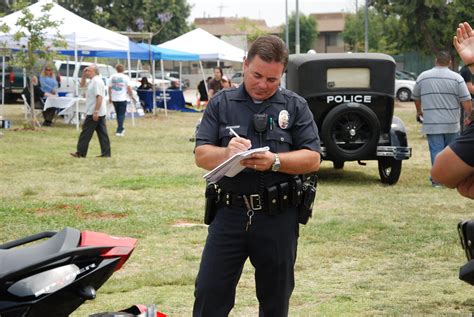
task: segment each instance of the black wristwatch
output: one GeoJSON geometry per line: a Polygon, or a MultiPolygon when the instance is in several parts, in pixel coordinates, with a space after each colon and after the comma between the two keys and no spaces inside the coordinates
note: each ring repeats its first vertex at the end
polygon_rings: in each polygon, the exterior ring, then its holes
{"type": "Polygon", "coordinates": [[[271,167],[271,170],[274,172],[278,172],[279,170],[281,165],[279,156],[276,152],[274,155],[275,155],[275,160],[271,167]]]}

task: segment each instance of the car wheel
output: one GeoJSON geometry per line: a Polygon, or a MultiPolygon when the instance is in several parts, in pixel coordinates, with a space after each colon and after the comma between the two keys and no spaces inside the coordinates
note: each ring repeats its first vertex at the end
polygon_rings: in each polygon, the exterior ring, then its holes
{"type": "Polygon", "coordinates": [[[397,91],[397,98],[401,101],[403,102],[410,101],[411,97],[411,91],[409,89],[405,88],[402,88],[397,91]]]}
{"type": "Polygon", "coordinates": [[[343,169],[344,165],[344,161],[333,161],[333,165],[334,169],[343,169]]]}
{"type": "Polygon", "coordinates": [[[375,153],[380,134],[380,124],[378,119],[374,112],[365,105],[353,103],[341,104],[329,111],[322,124],[321,136],[327,149],[329,156],[341,161],[346,161],[357,160],[366,157],[375,153]]]}
{"type": "Polygon", "coordinates": [[[401,172],[402,164],[402,160],[397,160],[390,157],[385,157],[387,158],[382,158],[378,160],[378,168],[380,177],[382,183],[390,185],[396,184],[398,182],[401,172]]]}

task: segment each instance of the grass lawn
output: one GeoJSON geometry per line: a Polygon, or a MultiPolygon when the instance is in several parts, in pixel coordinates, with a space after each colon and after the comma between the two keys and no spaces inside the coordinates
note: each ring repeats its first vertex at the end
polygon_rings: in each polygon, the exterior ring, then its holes
{"type": "MultiPolygon", "coordinates": [[[[0,242],[47,230],[59,230],[66,226],[138,238],[138,246],[129,261],[98,291],[97,299],[81,306],[72,316],[82,316],[101,311],[115,311],[137,303],[157,304],[159,310],[171,316],[191,316],[194,284],[207,231],[204,225],[189,227],[175,226],[181,222],[202,224],[204,197],[204,171],[195,166],[191,137],[200,114],[170,112],[138,119],[133,127],[127,118],[125,138],[115,137],[116,122],[108,121],[112,150],[112,159],[95,158],[100,154],[97,137],[92,138],[87,159],[74,159],[68,154],[75,151],[78,135],[75,126],[62,124],[59,118],[54,127],[31,131],[21,130],[23,114],[20,105],[6,105],[3,116],[13,121],[13,129],[0,131],[5,134],[0,139],[0,242]]],[[[420,133],[421,126],[415,122],[415,111],[412,102],[396,107],[396,115],[400,116],[407,126],[409,143],[413,148],[413,158],[404,162],[400,181],[394,187],[380,184],[376,162],[370,161],[364,166],[347,162],[343,170],[333,170],[331,162],[324,162],[320,171],[319,191],[313,217],[306,226],[301,226],[296,271],[296,285],[291,301],[290,316],[341,315],[469,315],[474,309],[474,289],[458,279],[458,268],[467,261],[458,241],[456,226],[459,220],[473,217],[473,201],[463,198],[453,189],[432,189],[428,180],[430,167],[427,143],[420,133]]],[[[252,266],[247,263],[238,287],[235,307],[231,316],[257,316],[258,312],[252,266]]]]}

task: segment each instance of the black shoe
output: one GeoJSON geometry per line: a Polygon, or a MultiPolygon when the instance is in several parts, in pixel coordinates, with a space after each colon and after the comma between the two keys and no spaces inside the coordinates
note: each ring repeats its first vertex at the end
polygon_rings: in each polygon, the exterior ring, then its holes
{"type": "Polygon", "coordinates": [[[85,157],[83,156],[78,152],[73,152],[75,153],[70,153],[71,156],[77,158],[81,158],[85,157]]]}
{"type": "Polygon", "coordinates": [[[52,126],[52,122],[48,122],[46,121],[41,125],[49,127],[52,126]]]}

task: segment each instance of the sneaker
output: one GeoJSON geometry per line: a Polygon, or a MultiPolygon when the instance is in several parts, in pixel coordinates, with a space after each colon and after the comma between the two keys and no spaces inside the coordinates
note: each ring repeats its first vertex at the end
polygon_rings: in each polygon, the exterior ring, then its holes
{"type": "Polygon", "coordinates": [[[125,136],[125,130],[126,129],[122,130],[121,135],[121,136],[125,136]]]}
{"type": "Polygon", "coordinates": [[[432,183],[432,187],[435,188],[439,189],[444,187],[440,184],[436,183],[432,183]]]}

